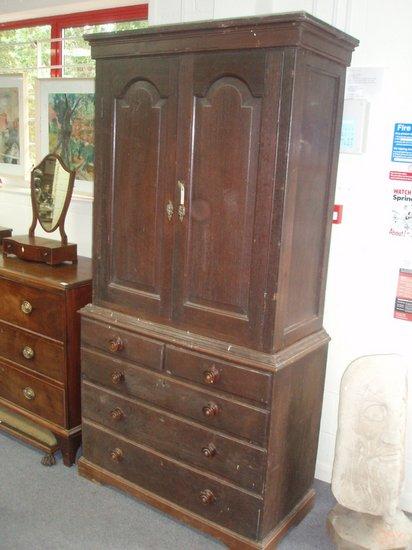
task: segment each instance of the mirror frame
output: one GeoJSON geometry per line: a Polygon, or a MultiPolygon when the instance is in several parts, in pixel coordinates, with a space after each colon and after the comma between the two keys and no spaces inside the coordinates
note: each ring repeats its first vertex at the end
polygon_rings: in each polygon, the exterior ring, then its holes
{"type": "Polygon", "coordinates": [[[34,232],[38,222],[44,231],[51,233],[59,229],[61,237],[61,242],[64,246],[68,243],[67,236],[64,229],[65,220],[72,196],[75,178],[75,171],[69,169],[60,156],[51,152],[43,158],[39,164],[32,169],[31,174],[31,179],[30,183],[31,189],[31,196],[33,219],[29,231],[29,236],[34,238],[34,232]],[[54,160],[60,163],[61,167],[69,174],[69,181],[66,193],[65,201],[60,215],[54,227],[49,230],[44,227],[40,219],[39,210],[36,198],[34,180],[34,172],[42,166],[47,160],[54,160]]]}

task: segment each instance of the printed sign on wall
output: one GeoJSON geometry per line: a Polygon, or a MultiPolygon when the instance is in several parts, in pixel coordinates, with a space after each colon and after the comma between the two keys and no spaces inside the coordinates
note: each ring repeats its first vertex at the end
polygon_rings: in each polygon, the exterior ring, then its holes
{"type": "Polygon", "coordinates": [[[404,269],[400,269],[398,282],[397,293],[395,303],[395,309],[394,316],[395,318],[410,321],[412,321],[412,270],[404,269]]]}
{"type": "Polygon", "coordinates": [[[392,151],[392,162],[412,163],[412,123],[395,123],[393,142],[392,151]]]}

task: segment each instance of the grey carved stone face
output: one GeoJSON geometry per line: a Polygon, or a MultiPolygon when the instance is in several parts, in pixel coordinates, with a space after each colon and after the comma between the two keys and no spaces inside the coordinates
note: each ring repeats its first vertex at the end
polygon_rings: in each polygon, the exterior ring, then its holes
{"type": "Polygon", "coordinates": [[[406,401],[407,395],[406,366],[400,357],[392,355],[362,357],[350,364],[342,378],[339,411],[339,421],[334,463],[332,487],[333,493],[340,504],[355,511],[378,515],[391,515],[396,510],[404,471],[404,454],[406,419],[406,401]]]}

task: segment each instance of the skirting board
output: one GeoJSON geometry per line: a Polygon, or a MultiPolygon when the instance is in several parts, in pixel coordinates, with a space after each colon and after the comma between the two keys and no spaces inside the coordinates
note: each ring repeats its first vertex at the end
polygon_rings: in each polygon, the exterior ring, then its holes
{"type": "Polygon", "coordinates": [[[234,532],[224,528],[166,500],[132,483],[93,464],[82,457],[78,462],[79,474],[92,481],[113,486],[127,493],[196,528],[214,537],[224,543],[230,550],[274,550],[279,542],[291,527],[300,522],[314,505],[315,492],[312,488],[296,506],[263,541],[259,542],[248,539],[234,532]]]}

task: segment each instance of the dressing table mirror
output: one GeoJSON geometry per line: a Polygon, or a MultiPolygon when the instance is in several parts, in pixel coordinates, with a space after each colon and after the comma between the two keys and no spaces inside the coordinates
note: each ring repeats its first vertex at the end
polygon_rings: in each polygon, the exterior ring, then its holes
{"type": "Polygon", "coordinates": [[[69,170],[60,157],[54,154],[49,154],[31,171],[31,196],[33,219],[28,235],[5,238],[3,242],[3,256],[12,254],[22,259],[47,263],[51,265],[56,265],[66,261],[77,263],[77,245],[68,243],[64,227],[65,219],[72,195],[75,177],[75,171],[69,170]],[[35,230],[38,222],[45,232],[51,233],[59,229],[61,241],[35,236],[35,230]]]}

